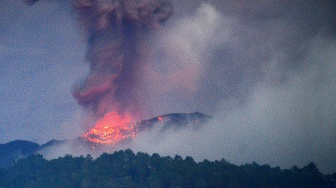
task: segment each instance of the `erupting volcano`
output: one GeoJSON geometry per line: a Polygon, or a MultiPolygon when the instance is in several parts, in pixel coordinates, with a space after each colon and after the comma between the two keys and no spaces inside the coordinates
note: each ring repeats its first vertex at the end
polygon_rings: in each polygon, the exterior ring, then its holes
{"type": "Polygon", "coordinates": [[[91,130],[87,132],[82,135],[83,138],[86,139],[91,142],[103,144],[109,144],[114,145],[122,140],[129,138],[133,138],[135,133],[133,128],[134,124],[131,123],[131,117],[127,116],[121,116],[119,115],[115,112],[108,112],[103,118],[98,120],[95,125],[91,130]]]}
{"type": "Polygon", "coordinates": [[[170,128],[182,128],[189,127],[193,129],[197,129],[204,125],[211,117],[198,112],[192,113],[181,113],[169,114],[163,115],[146,120],[138,121],[133,121],[131,116],[121,116],[114,112],[110,112],[103,118],[98,120],[93,128],[89,131],[83,134],[82,138],[87,141],[93,146],[102,145],[106,145],[115,146],[119,143],[126,140],[130,140],[134,139],[137,133],[148,130],[156,126],[159,130],[163,131],[170,128]]]}
{"type": "MultiPolygon", "coordinates": [[[[81,136],[92,142],[106,144],[115,144],[121,140],[135,136],[131,122],[141,114],[141,105],[137,97],[137,82],[140,82],[142,68],[145,63],[149,61],[148,54],[149,48],[146,41],[147,33],[151,30],[159,29],[160,23],[172,16],[172,8],[170,3],[165,0],[75,0],[71,1],[73,8],[77,13],[81,25],[83,26],[88,46],[86,57],[90,64],[90,71],[88,77],[73,87],[73,95],[79,104],[84,108],[94,124],[90,123],[85,123],[84,128],[90,130],[81,136]]],[[[37,1],[26,0],[27,3],[32,4],[37,1]]]]}
{"type": "Polygon", "coordinates": [[[155,124],[160,129],[163,131],[172,127],[178,128],[189,127],[193,129],[198,129],[207,122],[211,117],[198,112],[192,113],[181,113],[169,114],[163,115],[146,120],[138,121],[133,121],[131,116],[121,116],[114,112],[109,112],[106,116],[99,120],[91,130],[83,134],[81,137],[88,141],[95,144],[108,144],[112,146],[116,145],[121,141],[135,138],[136,134],[140,132],[153,128],[155,124]]]}
{"type": "MultiPolygon", "coordinates": [[[[191,124],[193,128],[197,128],[206,121],[209,117],[199,113],[185,114],[169,114],[142,121],[138,120],[142,113],[142,107],[138,97],[138,88],[140,84],[142,72],[145,64],[151,61],[150,54],[150,48],[148,44],[148,38],[152,31],[157,31],[161,26],[159,25],[170,17],[173,11],[171,3],[166,0],[70,0],[73,8],[77,14],[80,25],[83,26],[87,44],[86,60],[89,62],[89,73],[86,78],[76,84],[73,88],[72,93],[78,104],[82,106],[89,118],[83,125],[86,131],[78,139],[80,144],[73,144],[82,147],[83,143],[87,143],[94,149],[99,145],[105,145],[114,147],[123,141],[132,140],[138,133],[149,129],[156,125],[163,131],[173,125],[177,125],[176,128],[187,126],[191,124]]],[[[25,0],[29,4],[33,4],[39,0],[25,0]]]]}
{"type": "MultiPolygon", "coordinates": [[[[90,130],[81,136],[92,142],[113,145],[122,140],[134,136],[133,126],[131,122],[141,114],[141,105],[137,98],[137,92],[136,83],[139,82],[143,65],[150,60],[147,56],[149,48],[146,41],[146,34],[149,30],[159,28],[159,23],[169,18],[172,14],[172,7],[166,0],[111,0],[107,1],[99,0],[78,0],[73,2],[73,6],[78,14],[80,22],[84,27],[87,37],[88,44],[87,59],[90,63],[90,73],[84,81],[74,87],[73,94],[78,103],[86,109],[94,120],[96,122],[90,130]]],[[[93,125],[86,125],[87,129],[93,125]]]]}

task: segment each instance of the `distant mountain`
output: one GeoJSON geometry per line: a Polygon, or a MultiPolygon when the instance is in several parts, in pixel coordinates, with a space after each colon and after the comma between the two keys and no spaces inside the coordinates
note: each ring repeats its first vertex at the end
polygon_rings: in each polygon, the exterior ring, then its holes
{"type": "MultiPolygon", "coordinates": [[[[73,139],[69,140],[56,140],[54,139],[42,145],[35,143],[27,141],[16,140],[5,144],[0,144],[0,168],[5,168],[15,163],[19,158],[26,157],[31,154],[40,153],[44,155],[48,155],[51,153],[60,153],[54,150],[60,150],[60,152],[75,152],[76,154],[80,154],[85,155],[89,153],[92,155],[99,155],[103,152],[114,150],[108,145],[100,144],[91,142],[81,137],[73,139]]],[[[135,123],[133,127],[136,134],[149,130],[153,128],[159,128],[159,131],[162,132],[172,129],[176,131],[186,128],[190,128],[192,130],[198,130],[212,117],[198,112],[194,113],[175,113],[167,114],[156,117],[146,120],[139,121],[135,123]]],[[[132,141],[132,139],[126,139],[117,144],[122,145],[132,141]]],[[[50,156],[53,157],[58,157],[56,156],[50,156]]]]}
{"type": "Polygon", "coordinates": [[[17,140],[16,141],[12,141],[8,143],[4,144],[0,144],[0,168],[2,168],[6,167],[15,163],[15,161],[19,159],[19,158],[26,157],[31,154],[38,150],[39,146],[40,148],[39,144],[27,141],[17,140]]]}

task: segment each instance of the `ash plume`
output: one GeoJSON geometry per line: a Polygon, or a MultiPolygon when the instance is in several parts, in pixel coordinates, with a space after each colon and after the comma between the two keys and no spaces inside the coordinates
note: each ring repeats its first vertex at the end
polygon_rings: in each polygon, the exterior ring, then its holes
{"type": "MultiPolygon", "coordinates": [[[[93,118],[100,118],[108,112],[114,110],[121,114],[128,112],[134,116],[139,115],[141,110],[139,102],[137,100],[137,90],[136,85],[141,78],[140,74],[143,66],[148,60],[149,47],[146,42],[146,36],[150,31],[160,28],[160,23],[169,18],[172,14],[172,6],[168,1],[164,0],[73,0],[71,2],[74,10],[78,15],[80,24],[84,27],[87,43],[87,48],[86,58],[89,62],[90,66],[90,71],[88,76],[82,81],[74,86],[73,91],[73,95],[77,102],[90,112],[92,112],[93,118]]],[[[26,4],[33,4],[38,0],[26,0],[26,4]]]]}
{"type": "Polygon", "coordinates": [[[137,93],[136,84],[141,78],[140,74],[143,66],[148,60],[147,55],[149,50],[146,41],[146,35],[150,30],[159,28],[161,22],[169,18],[172,14],[172,6],[166,0],[111,0],[107,1],[99,0],[79,0],[72,2],[74,10],[78,13],[80,23],[84,26],[87,37],[88,47],[86,57],[90,64],[90,73],[84,81],[74,87],[73,94],[78,103],[93,112],[97,118],[112,110],[116,110],[122,114],[126,112],[136,116],[140,110],[140,106],[137,100],[137,93]]]}

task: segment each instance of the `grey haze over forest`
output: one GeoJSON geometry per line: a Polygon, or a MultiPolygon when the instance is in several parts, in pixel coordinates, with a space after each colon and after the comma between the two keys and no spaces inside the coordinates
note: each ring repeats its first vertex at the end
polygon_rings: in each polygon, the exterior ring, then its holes
{"type": "MultiPolygon", "coordinates": [[[[328,0],[319,2],[306,0],[287,1],[273,0],[235,1],[231,0],[181,1],[173,0],[174,15],[163,24],[161,28],[148,34],[151,61],[147,62],[144,66],[140,81],[137,85],[138,100],[142,109],[142,119],[173,112],[191,112],[198,111],[216,117],[204,129],[194,132],[188,130],[161,135],[150,132],[139,135],[131,146],[132,149],[152,153],[190,155],[198,160],[224,158],[231,162],[239,164],[253,161],[286,167],[294,165],[302,166],[312,161],[323,171],[330,172],[336,170],[336,94],[336,79],[335,2],[328,0]]],[[[60,139],[74,138],[86,131],[87,127],[82,126],[84,114],[72,96],[73,86],[87,75],[90,65],[85,61],[86,43],[83,30],[76,21],[76,16],[68,1],[41,0],[32,6],[28,6],[17,0],[0,1],[0,81],[0,118],[1,144],[16,139],[29,140],[43,144],[53,138],[60,139]]]]}

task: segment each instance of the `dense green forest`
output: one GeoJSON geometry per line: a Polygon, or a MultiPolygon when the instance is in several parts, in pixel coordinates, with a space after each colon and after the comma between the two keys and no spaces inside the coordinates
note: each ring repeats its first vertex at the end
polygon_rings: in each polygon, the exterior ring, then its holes
{"type": "Polygon", "coordinates": [[[48,161],[41,155],[32,155],[26,158],[18,160],[14,165],[8,168],[0,170],[0,188],[19,187],[17,188],[30,187],[46,187],[50,188],[55,187],[65,188],[86,187],[97,187],[101,188],[108,187],[252,187],[303,187],[307,188],[312,187],[335,187],[336,173],[329,175],[325,175],[320,172],[313,162],[301,168],[295,166],[290,169],[282,169],[278,167],[273,168],[268,165],[260,165],[255,163],[238,166],[230,163],[223,159],[219,161],[211,161],[205,160],[201,162],[197,163],[190,157],[183,158],[177,155],[174,158],[170,157],[162,157],[157,154],[150,155],[145,153],[140,152],[136,154],[131,150],[124,151],[118,151],[112,154],[103,154],[99,157],[94,159],[89,155],[85,157],[73,157],[69,155],[48,161]]]}

